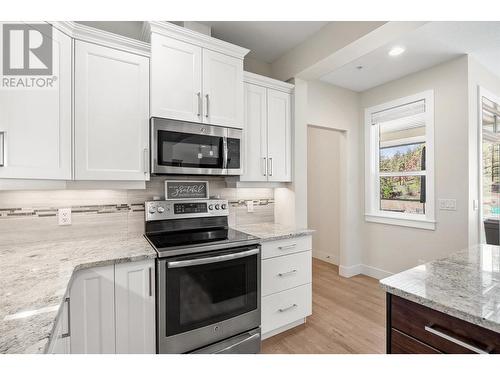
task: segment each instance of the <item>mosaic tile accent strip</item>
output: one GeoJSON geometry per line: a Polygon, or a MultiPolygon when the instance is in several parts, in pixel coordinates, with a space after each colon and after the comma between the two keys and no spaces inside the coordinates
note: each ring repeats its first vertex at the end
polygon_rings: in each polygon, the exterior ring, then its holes
{"type": "MultiPolygon", "coordinates": [[[[72,214],[87,214],[91,213],[102,214],[133,211],[132,212],[144,211],[144,203],[135,203],[133,204],[116,204],[71,206],[72,214]]],[[[44,217],[57,216],[58,208],[52,207],[49,208],[46,207],[42,208],[6,208],[0,209],[0,218],[8,218],[24,216],[35,217],[44,217]]]]}

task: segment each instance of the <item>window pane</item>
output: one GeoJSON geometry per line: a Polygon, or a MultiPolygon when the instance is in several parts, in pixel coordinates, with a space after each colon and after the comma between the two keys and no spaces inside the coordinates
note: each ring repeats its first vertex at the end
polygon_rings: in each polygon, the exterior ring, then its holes
{"type": "Polygon", "coordinates": [[[420,171],[425,169],[425,143],[413,143],[415,144],[399,145],[380,148],[379,157],[379,164],[380,172],[399,172],[420,171]]]}
{"type": "Polygon", "coordinates": [[[425,176],[400,176],[396,177],[380,177],[380,210],[384,211],[388,211],[408,213],[425,214],[425,176]]]}

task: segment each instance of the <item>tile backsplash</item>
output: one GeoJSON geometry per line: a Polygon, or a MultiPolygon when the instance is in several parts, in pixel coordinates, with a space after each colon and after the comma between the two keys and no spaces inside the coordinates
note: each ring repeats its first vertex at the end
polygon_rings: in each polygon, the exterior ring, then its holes
{"type": "MultiPolygon", "coordinates": [[[[25,243],[30,242],[86,238],[100,236],[129,237],[144,233],[144,202],[158,198],[164,199],[164,177],[152,177],[151,181],[146,183],[146,189],[138,190],[78,190],[0,191],[0,245],[7,245],[11,243],[25,243]],[[72,213],[72,226],[57,226],[57,208],[71,207],[72,213]]],[[[227,188],[224,180],[219,178],[208,178],[210,196],[229,200],[229,219],[230,226],[274,221],[274,190],[270,188],[227,188]],[[253,212],[248,212],[246,201],[253,200],[253,212]]]]}

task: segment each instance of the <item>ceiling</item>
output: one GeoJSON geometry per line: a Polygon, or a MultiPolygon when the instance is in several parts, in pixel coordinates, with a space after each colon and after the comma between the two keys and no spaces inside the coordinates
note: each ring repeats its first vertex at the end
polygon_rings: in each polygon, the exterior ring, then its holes
{"type": "Polygon", "coordinates": [[[395,40],[360,57],[321,77],[321,80],[345,88],[360,92],[457,57],[464,54],[471,54],[481,63],[500,77],[500,22],[429,22],[407,35],[395,40]],[[388,56],[388,51],[394,46],[404,46],[407,52],[395,57],[388,56]]]}
{"type": "Polygon", "coordinates": [[[329,22],[317,21],[199,21],[201,23],[212,27],[212,36],[219,39],[250,49],[249,57],[268,63],[272,63],[281,56],[301,43],[325,26],[329,22]]]}

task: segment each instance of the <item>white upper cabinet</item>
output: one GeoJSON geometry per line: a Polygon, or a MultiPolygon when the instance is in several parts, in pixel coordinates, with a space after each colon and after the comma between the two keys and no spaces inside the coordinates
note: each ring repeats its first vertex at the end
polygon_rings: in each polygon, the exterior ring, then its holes
{"type": "Polygon", "coordinates": [[[245,109],[244,114],[244,132],[242,152],[245,157],[243,158],[244,162],[243,169],[244,173],[240,178],[241,181],[267,181],[267,89],[261,86],[245,83],[244,90],[244,105],[245,109]]]}
{"type": "Polygon", "coordinates": [[[154,354],[156,350],[155,343],[156,338],[155,323],[155,267],[153,259],[145,261],[115,264],[115,298],[116,320],[116,353],[123,354],[138,354],[149,353],[154,354]]]}
{"type": "Polygon", "coordinates": [[[167,22],[149,22],[151,33],[151,116],[185,121],[200,122],[214,125],[243,128],[243,59],[248,50],[167,22]]]}
{"type": "MultiPolygon", "coordinates": [[[[48,76],[12,76],[17,79],[28,78],[52,79],[52,86],[26,88],[18,87],[0,87],[0,178],[31,179],[46,179],[67,180],[71,178],[71,38],[52,27],[52,74],[48,76]]],[[[0,23],[0,40],[4,40],[3,29],[0,23]]],[[[17,36],[22,35],[23,31],[17,31],[17,36]]],[[[10,76],[4,75],[3,80],[7,80],[10,76]]],[[[12,40],[13,30],[10,34],[12,40]]],[[[4,71],[2,66],[0,71],[4,71]]]]}
{"type": "Polygon", "coordinates": [[[244,174],[240,177],[240,181],[257,182],[261,181],[280,182],[291,182],[292,153],[291,115],[291,102],[293,85],[251,73],[245,72],[245,112],[243,149],[244,167],[244,174]]]}
{"type": "Polygon", "coordinates": [[[172,118],[185,121],[198,122],[202,121],[202,48],[198,46],[154,33],[151,37],[151,52],[154,57],[151,62],[151,115],[155,117],[172,118]]]}
{"type": "Polygon", "coordinates": [[[242,128],[244,115],[243,104],[243,60],[205,49],[203,51],[203,91],[205,103],[203,122],[216,125],[242,128]]]}
{"type": "Polygon", "coordinates": [[[268,89],[267,101],[268,147],[268,168],[267,172],[269,181],[278,181],[282,182],[291,181],[291,107],[290,109],[291,101],[290,94],[270,89],[268,89]]]}
{"type": "Polygon", "coordinates": [[[148,132],[149,116],[149,59],[144,56],[78,40],[75,42],[74,87],[75,103],[74,130],[75,180],[149,180],[148,164],[149,146],[148,132]]]}

